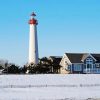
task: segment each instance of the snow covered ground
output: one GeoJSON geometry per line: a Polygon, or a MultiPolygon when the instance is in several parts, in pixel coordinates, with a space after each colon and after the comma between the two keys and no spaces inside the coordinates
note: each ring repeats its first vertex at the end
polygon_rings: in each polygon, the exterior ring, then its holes
{"type": "Polygon", "coordinates": [[[98,74],[93,74],[95,75],[89,74],[90,75],[85,74],[81,75],[83,74],[64,75],[56,75],[54,74],[50,75],[0,75],[0,100],[87,100],[92,100],[87,98],[94,98],[93,100],[98,99],[96,100],[100,100],[100,75],[98,74]],[[71,99],[68,99],[69,98],[71,99]]]}

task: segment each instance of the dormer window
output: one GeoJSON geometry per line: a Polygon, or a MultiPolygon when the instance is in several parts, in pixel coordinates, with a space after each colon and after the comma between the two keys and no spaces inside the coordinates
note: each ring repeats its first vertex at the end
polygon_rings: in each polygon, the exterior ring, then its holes
{"type": "Polygon", "coordinates": [[[87,58],[86,60],[86,64],[93,64],[93,59],[91,58],[87,58]]]}
{"type": "Polygon", "coordinates": [[[94,62],[92,58],[88,57],[88,59],[87,57],[85,61],[86,61],[85,67],[86,71],[87,71],[93,68],[93,62],[94,62]]]}

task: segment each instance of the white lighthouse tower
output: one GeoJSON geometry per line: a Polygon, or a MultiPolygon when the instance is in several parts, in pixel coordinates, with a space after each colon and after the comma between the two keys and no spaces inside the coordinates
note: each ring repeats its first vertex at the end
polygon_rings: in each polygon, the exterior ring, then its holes
{"type": "Polygon", "coordinates": [[[29,39],[29,59],[28,63],[31,64],[38,64],[38,45],[37,32],[37,26],[38,22],[37,21],[34,17],[36,16],[34,12],[33,14],[32,12],[31,17],[29,21],[30,28],[29,39]]]}

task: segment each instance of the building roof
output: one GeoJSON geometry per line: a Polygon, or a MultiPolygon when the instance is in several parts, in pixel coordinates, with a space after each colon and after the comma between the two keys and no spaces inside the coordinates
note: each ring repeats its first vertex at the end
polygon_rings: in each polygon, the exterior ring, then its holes
{"type": "Polygon", "coordinates": [[[62,58],[62,56],[51,56],[48,58],[62,58]]]}
{"type": "Polygon", "coordinates": [[[58,65],[59,65],[62,58],[62,56],[50,56],[49,59],[51,59],[53,63],[57,64],[58,65]]]}
{"type": "Polygon", "coordinates": [[[67,56],[71,62],[72,63],[82,63],[81,58],[82,60],[83,54],[79,53],[66,53],[67,56]]]}
{"type": "Polygon", "coordinates": [[[71,62],[72,63],[82,63],[82,59],[83,60],[89,56],[89,55],[94,56],[92,57],[96,59],[96,63],[100,63],[100,54],[96,54],[84,53],[65,53],[71,62]]]}
{"type": "Polygon", "coordinates": [[[100,54],[90,54],[97,60],[96,63],[100,63],[100,54]]]}

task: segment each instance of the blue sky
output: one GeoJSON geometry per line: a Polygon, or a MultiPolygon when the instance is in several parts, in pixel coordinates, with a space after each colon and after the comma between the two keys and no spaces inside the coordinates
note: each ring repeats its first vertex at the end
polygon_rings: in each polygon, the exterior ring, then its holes
{"type": "Polygon", "coordinates": [[[39,55],[40,57],[54,55],[61,56],[66,52],[85,52],[100,53],[100,0],[0,0],[0,59],[6,59],[10,62],[12,62],[21,65],[25,64],[28,60],[28,48],[29,32],[29,28],[28,21],[30,17],[30,13],[34,11],[37,15],[38,23],[38,31],[39,51],[39,55]]]}

